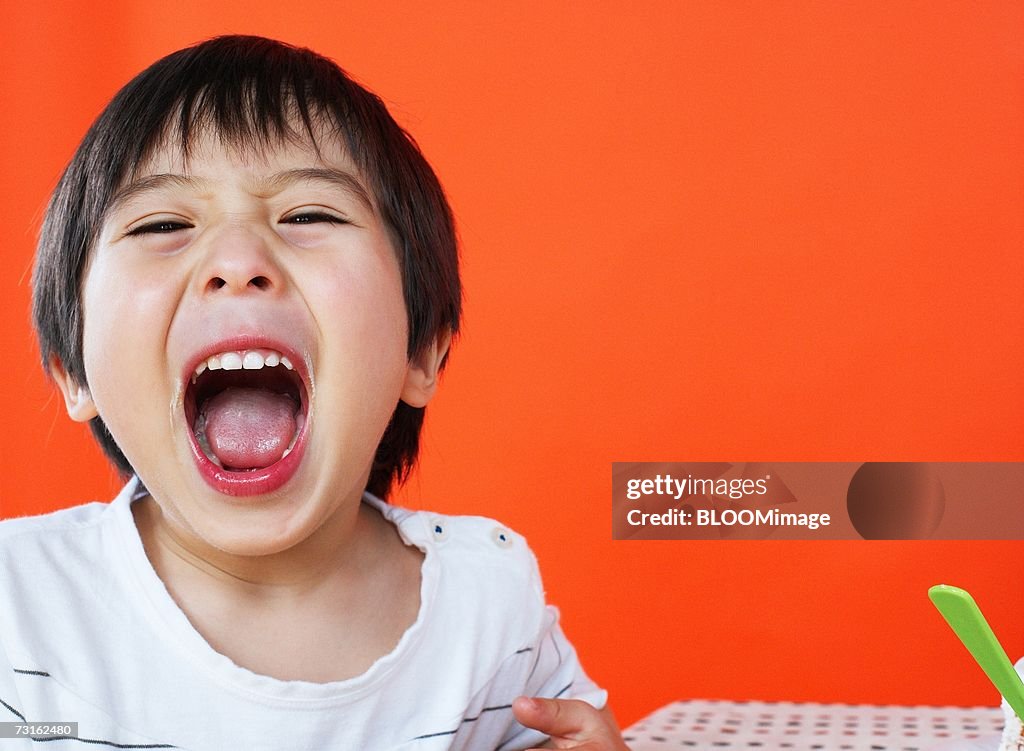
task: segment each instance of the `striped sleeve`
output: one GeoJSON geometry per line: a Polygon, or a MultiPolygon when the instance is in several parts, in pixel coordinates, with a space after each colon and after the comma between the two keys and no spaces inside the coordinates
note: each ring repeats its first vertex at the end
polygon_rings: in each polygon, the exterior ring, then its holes
{"type": "MultiPolygon", "coordinates": [[[[598,709],[603,709],[607,702],[607,691],[599,688],[585,673],[578,659],[575,649],[566,637],[559,623],[559,611],[553,606],[547,605],[545,611],[544,626],[538,639],[530,649],[530,665],[522,694],[535,697],[583,700],[598,709]]],[[[514,722],[498,747],[500,751],[531,748],[547,741],[547,736],[514,722]]]]}
{"type": "MultiPolygon", "coordinates": [[[[15,671],[5,651],[2,638],[0,638],[0,722],[26,722],[23,705],[19,696],[15,683],[15,671]]],[[[32,742],[27,738],[15,739],[5,738],[0,740],[0,746],[5,751],[19,751],[32,748],[32,742]]],[[[30,718],[36,720],[41,718],[30,718]]]]}

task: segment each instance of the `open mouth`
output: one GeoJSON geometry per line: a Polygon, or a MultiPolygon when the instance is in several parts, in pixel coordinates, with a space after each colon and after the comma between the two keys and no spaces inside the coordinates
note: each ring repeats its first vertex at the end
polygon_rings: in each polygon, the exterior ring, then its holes
{"type": "Polygon", "coordinates": [[[230,495],[248,495],[269,492],[284,484],[297,469],[306,434],[309,400],[303,363],[276,349],[251,348],[221,351],[203,358],[193,367],[184,393],[184,409],[193,455],[204,479],[218,491],[230,495]]]}

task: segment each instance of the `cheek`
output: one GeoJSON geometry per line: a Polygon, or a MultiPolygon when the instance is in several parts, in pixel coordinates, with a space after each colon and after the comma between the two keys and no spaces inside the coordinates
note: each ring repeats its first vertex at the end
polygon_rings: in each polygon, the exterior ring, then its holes
{"type": "Polygon", "coordinates": [[[141,339],[154,339],[153,333],[140,324],[164,319],[172,312],[178,292],[174,281],[176,270],[167,264],[133,264],[116,258],[116,253],[99,254],[89,270],[83,283],[82,300],[84,315],[84,330],[104,338],[112,339],[137,337],[141,339]]]}
{"type": "Polygon", "coordinates": [[[155,374],[160,364],[153,357],[162,351],[168,306],[174,294],[165,275],[134,276],[101,257],[95,260],[88,272],[82,290],[83,334],[83,355],[90,389],[105,421],[104,412],[117,403],[118,395],[145,389],[148,379],[140,378],[141,373],[155,374]]]}
{"type": "Polygon", "coordinates": [[[333,347],[326,347],[325,352],[338,346],[342,356],[359,357],[362,362],[370,361],[379,366],[398,363],[405,368],[408,333],[407,317],[400,274],[394,259],[376,256],[364,260],[358,267],[346,269],[326,269],[310,277],[308,289],[313,300],[309,301],[319,321],[323,335],[333,347]]]}

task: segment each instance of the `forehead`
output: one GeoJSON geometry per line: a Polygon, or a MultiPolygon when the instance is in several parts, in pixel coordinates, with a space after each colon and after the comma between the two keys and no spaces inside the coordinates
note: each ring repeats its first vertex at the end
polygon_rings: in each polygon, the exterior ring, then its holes
{"type": "Polygon", "coordinates": [[[163,137],[143,160],[134,166],[112,195],[106,206],[105,216],[110,217],[143,196],[167,189],[187,188],[207,192],[228,175],[241,175],[256,194],[272,194],[289,184],[316,183],[345,191],[372,213],[380,215],[377,201],[341,138],[334,134],[322,132],[316,138],[293,131],[284,135],[257,140],[225,137],[223,133],[211,128],[205,128],[201,131],[193,130],[186,142],[177,137],[163,137]]]}
{"type": "Polygon", "coordinates": [[[341,137],[322,127],[315,128],[313,136],[295,127],[282,134],[271,134],[261,138],[230,136],[211,126],[203,126],[192,131],[184,141],[178,134],[164,134],[144,158],[132,168],[126,176],[126,182],[133,182],[151,175],[167,173],[189,175],[223,162],[230,162],[255,171],[275,170],[284,167],[326,167],[343,170],[358,178],[365,185],[365,181],[341,137]]]}

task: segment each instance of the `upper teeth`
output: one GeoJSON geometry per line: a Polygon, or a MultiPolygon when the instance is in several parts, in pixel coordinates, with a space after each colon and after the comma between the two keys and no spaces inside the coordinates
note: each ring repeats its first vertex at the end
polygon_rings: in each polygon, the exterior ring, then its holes
{"type": "Polygon", "coordinates": [[[215,354],[200,362],[195,369],[192,378],[193,383],[206,369],[213,370],[221,369],[230,370],[236,370],[240,369],[253,370],[281,365],[292,371],[293,366],[288,357],[276,351],[268,349],[256,350],[230,351],[215,354]]]}

